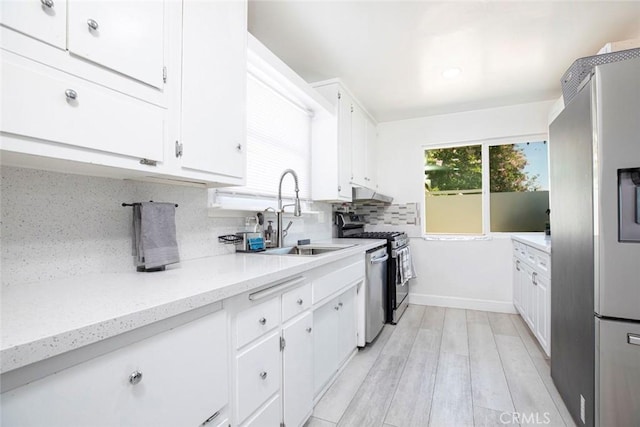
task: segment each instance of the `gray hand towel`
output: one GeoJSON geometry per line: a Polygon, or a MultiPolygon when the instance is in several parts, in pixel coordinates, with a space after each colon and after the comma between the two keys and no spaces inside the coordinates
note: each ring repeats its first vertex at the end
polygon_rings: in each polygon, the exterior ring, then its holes
{"type": "Polygon", "coordinates": [[[150,269],[180,262],[176,236],[175,217],[175,205],[171,203],[161,203],[146,202],[134,206],[133,226],[134,232],[134,253],[137,258],[137,265],[146,269],[150,269]]]}
{"type": "Polygon", "coordinates": [[[408,280],[416,277],[415,271],[411,255],[410,247],[408,246],[399,250],[397,254],[396,273],[396,284],[404,286],[408,281],[408,280]]]}

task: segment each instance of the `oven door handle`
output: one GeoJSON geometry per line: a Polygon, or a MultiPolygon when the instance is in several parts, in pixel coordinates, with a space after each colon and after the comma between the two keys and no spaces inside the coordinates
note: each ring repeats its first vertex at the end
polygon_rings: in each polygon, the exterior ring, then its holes
{"type": "Polygon", "coordinates": [[[372,265],[382,263],[388,260],[389,257],[388,254],[385,254],[384,256],[376,258],[372,258],[370,261],[371,266],[372,265]]]}

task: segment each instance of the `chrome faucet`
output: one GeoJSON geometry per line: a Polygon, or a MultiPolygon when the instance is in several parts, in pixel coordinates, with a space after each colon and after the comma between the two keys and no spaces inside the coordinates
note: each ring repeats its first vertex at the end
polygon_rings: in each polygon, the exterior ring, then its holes
{"type": "MultiPolygon", "coordinates": [[[[298,176],[293,169],[286,169],[281,175],[279,183],[278,194],[278,209],[276,213],[277,217],[277,247],[284,247],[284,242],[285,230],[283,230],[283,220],[284,208],[288,206],[294,206],[294,216],[301,216],[301,210],[299,196],[298,176]],[[296,196],[293,204],[282,205],[282,183],[285,176],[290,173],[293,176],[296,196]]],[[[291,221],[287,227],[287,232],[291,225],[291,221]]]]}

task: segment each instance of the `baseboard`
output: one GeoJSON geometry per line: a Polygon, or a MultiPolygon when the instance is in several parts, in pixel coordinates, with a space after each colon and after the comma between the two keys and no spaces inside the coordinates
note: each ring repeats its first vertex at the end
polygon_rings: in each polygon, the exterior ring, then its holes
{"type": "Polygon", "coordinates": [[[487,300],[474,299],[454,297],[409,293],[409,303],[419,305],[427,305],[445,307],[467,309],[505,313],[517,314],[514,304],[510,302],[487,300]]]}

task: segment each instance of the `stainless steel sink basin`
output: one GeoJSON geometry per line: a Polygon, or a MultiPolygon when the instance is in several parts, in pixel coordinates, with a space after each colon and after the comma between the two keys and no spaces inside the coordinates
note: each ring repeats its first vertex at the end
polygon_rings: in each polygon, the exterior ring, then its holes
{"type": "Polygon", "coordinates": [[[286,255],[309,256],[320,255],[340,250],[354,246],[355,245],[344,245],[326,246],[304,245],[296,246],[268,249],[259,253],[269,255],[286,255]]]}

